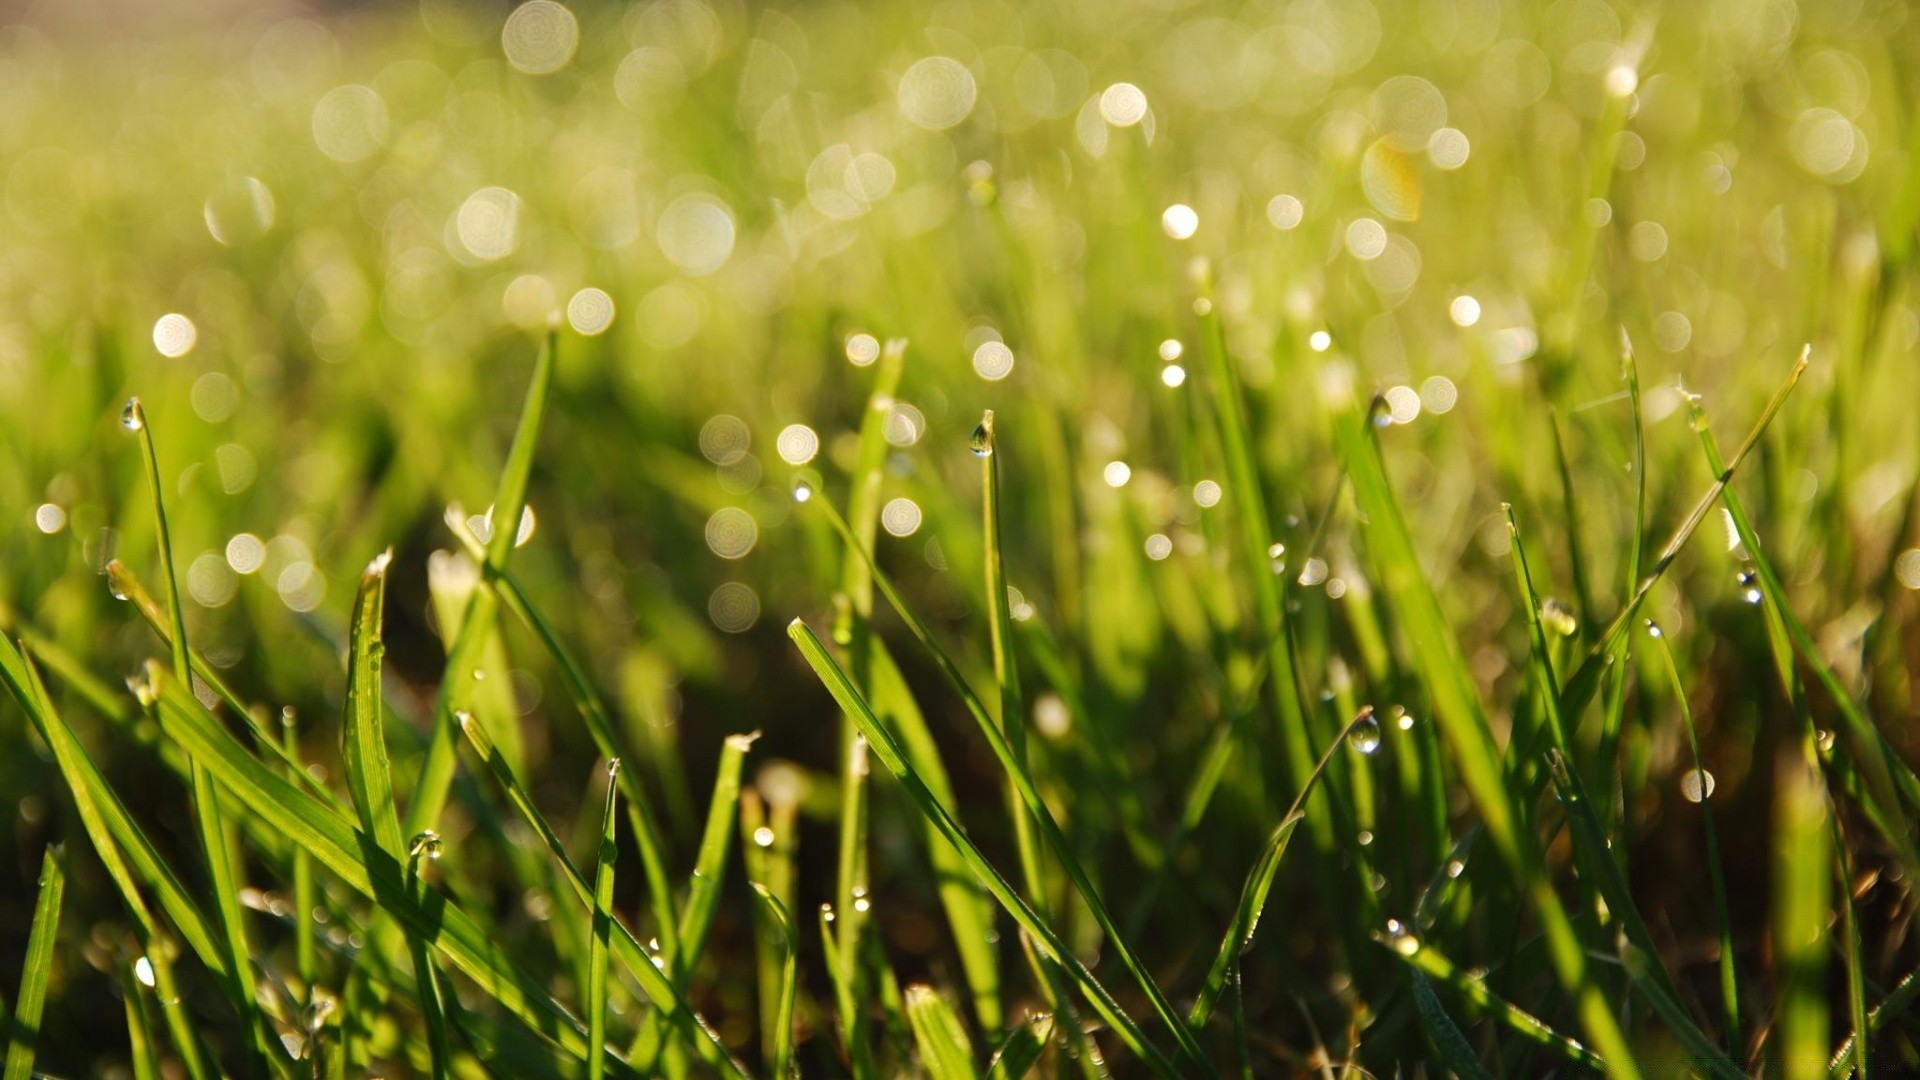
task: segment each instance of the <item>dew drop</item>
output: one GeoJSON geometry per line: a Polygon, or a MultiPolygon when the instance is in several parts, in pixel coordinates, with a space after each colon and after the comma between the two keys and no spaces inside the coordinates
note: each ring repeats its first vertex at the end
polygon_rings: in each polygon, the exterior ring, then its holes
{"type": "Polygon", "coordinates": [[[140,431],[144,426],[144,411],[137,396],[128,399],[121,415],[121,424],[127,431],[140,431]]]}
{"type": "Polygon", "coordinates": [[[766,826],[760,826],[753,831],[753,840],[756,845],[763,848],[770,848],[774,843],[776,838],[773,830],[766,826]]]}
{"type": "Polygon", "coordinates": [[[1381,741],[1381,730],[1370,706],[1363,709],[1360,716],[1351,725],[1348,739],[1352,746],[1361,753],[1370,755],[1378,749],[1381,741]]]}
{"type": "Polygon", "coordinates": [[[792,484],[791,493],[795,502],[804,503],[810,500],[813,494],[813,486],[804,478],[796,478],[792,484]]]}
{"type": "Polygon", "coordinates": [[[1711,773],[1703,769],[1694,769],[1687,772],[1681,777],[1681,793],[1687,801],[1698,804],[1711,797],[1715,788],[1715,779],[1711,773]]]}
{"type": "Polygon", "coordinates": [[[1408,928],[1396,920],[1389,920],[1387,924],[1388,937],[1392,948],[1402,956],[1410,957],[1418,953],[1421,947],[1419,940],[1408,928]]]}
{"type": "Polygon", "coordinates": [[[111,596],[116,600],[125,601],[129,599],[128,594],[121,586],[117,577],[110,574],[108,577],[108,590],[111,596]]]}
{"type": "Polygon", "coordinates": [[[1748,604],[1758,604],[1762,598],[1762,594],[1756,573],[1750,569],[1743,569],[1738,573],[1737,582],[1742,591],[1742,597],[1748,604]]]}
{"type": "Polygon", "coordinates": [[[1823,754],[1831,754],[1835,741],[1835,734],[1832,730],[1821,729],[1816,732],[1816,740],[1819,752],[1823,754]]]}
{"type": "Polygon", "coordinates": [[[993,451],[993,438],[991,428],[984,419],[973,431],[969,439],[968,447],[971,453],[978,457],[986,457],[991,455],[993,451]]]}
{"type": "Polygon", "coordinates": [[[1664,632],[1661,626],[1651,618],[1644,619],[1644,625],[1649,636],[1656,639],[1664,637],[1664,632]]]}
{"type": "Polygon", "coordinates": [[[413,837],[409,847],[409,858],[417,860],[423,856],[430,861],[437,861],[442,855],[444,846],[442,838],[434,830],[426,830],[413,837]]]}

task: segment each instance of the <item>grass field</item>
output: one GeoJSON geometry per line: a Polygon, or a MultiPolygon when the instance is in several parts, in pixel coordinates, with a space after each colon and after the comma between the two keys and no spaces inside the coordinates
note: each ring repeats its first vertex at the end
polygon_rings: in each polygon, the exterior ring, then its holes
{"type": "Polygon", "coordinates": [[[1920,21],[1894,0],[1719,0],[1686,6],[1561,0],[744,4],[743,0],[129,7],[103,2],[0,12],[0,752],[0,1002],[6,1077],[509,1076],[1889,1076],[1920,1070],[1915,875],[1920,873],[1920,21]]]}

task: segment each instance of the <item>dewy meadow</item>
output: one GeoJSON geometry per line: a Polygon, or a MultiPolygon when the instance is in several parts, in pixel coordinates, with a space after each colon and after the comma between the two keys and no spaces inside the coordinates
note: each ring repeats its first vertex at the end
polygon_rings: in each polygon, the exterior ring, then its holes
{"type": "Polygon", "coordinates": [[[1915,874],[1920,873],[1920,18],[1896,0],[1349,0],[748,3],[744,0],[416,0],[159,3],[40,0],[0,10],[0,989],[5,1077],[1168,1077],[1901,1076],[1920,1070],[1915,874]]]}

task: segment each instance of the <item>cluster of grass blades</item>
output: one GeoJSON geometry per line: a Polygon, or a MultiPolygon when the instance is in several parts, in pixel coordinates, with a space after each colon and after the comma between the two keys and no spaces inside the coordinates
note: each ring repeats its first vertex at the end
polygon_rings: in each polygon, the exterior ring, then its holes
{"type": "MultiPolygon", "coordinates": [[[[831,645],[798,617],[788,635],[847,722],[833,901],[822,905],[816,942],[828,992],[817,996],[800,973],[810,927],[796,919],[796,804],[741,781],[756,734],[726,737],[691,872],[678,889],[652,796],[630,768],[608,706],[508,563],[516,538],[500,527],[486,541],[452,524],[478,574],[451,644],[414,782],[397,786],[383,659],[390,549],[368,563],[350,611],[340,742],[344,792],[305,766],[291,715],[280,732],[191,647],[178,593],[153,433],[137,400],[125,412],[149,477],[159,553],[160,600],[120,563],[109,578],[166,649],[120,696],[28,627],[0,648],[0,672],[60,770],[86,847],[117,891],[133,929],[115,952],[136,1075],[174,1061],[186,1075],[357,1075],[384,1063],[432,1075],[797,1075],[802,1054],[867,1077],[916,1068],[937,1079],[1141,1069],[1166,1077],[1255,1072],[1244,990],[1247,966],[1271,962],[1255,939],[1292,838],[1319,804],[1329,826],[1386,828],[1387,778],[1368,769],[1385,744],[1412,786],[1442,782],[1434,731],[1364,703],[1334,726],[1300,689],[1302,642],[1293,630],[1250,642],[1243,697],[1277,676],[1311,757],[1246,875],[1223,931],[1184,972],[1164,966],[1171,944],[1122,925],[1059,815],[1057,762],[1036,754],[1017,656],[1050,660],[1013,617],[1001,543],[1003,437],[990,410],[969,443],[981,466],[981,586],[988,630],[983,666],[923,619],[873,553],[877,454],[860,454],[849,520],[811,473],[795,481],[793,500],[842,544],[845,591],[831,645]],[[583,814],[572,844],[542,811],[513,745],[497,741],[472,686],[490,674],[478,643],[509,613],[522,621],[562,675],[603,764],[599,815],[583,814]],[[949,987],[900,982],[872,925],[870,806],[899,796],[923,829],[964,978],[949,987]],[[873,593],[965,712],[1001,776],[1014,861],[1007,870],[970,834],[925,717],[882,633],[873,593]],[[73,705],[98,713],[188,786],[201,872],[180,875],[96,766],[66,716],[73,705]],[[462,830],[507,838],[513,875],[541,894],[552,947],[544,978],[501,945],[494,912],[441,832],[465,742],[471,754],[462,830]],[[746,1054],[693,1004],[727,887],[737,835],[751,904],[760,1034],[746,1054]],[[291,969],[251,945],[262,933],[243,874],[290,886],[300,909],[353,928],[344,944],[297,917],[291,969]],[[647,883],[645,903],[625,913],[615,904],[622,810],[647,883]],[[1006,950],[983,948],[1004,917],[1016,933],[1032,1007],[1008,1014],[1006,950]],[[1065,928],[1063,912],[1081,912],[1108,960],[1093,961],[1065,928]],[[70,685],[62,706],[40,676],[45,666],[70,685]],[[876,791],[870,760],[896,783],[876,791]],[[969,665],[996,685],[976,692],[969,665]]],[[[1514,508],[1504,511],[1530,659],[1503,753],[1482,696],[1457,648],[1385,469],[1376,401],[1338,421],[1337,441],[1370,565],[1477,824],[1444,842],[1413,912],[1364,928],[1352,969],[1372,981],[1347,1055],[1412,1024],[1414,1046],[1460,1076],[1556,1068],[1737,1077],[1750,1068],[1869,1075],[1877,1034],[1901,1023],[1915,979],[1878,993],[1864,978],[1851,846],[1838,810],[1856,811],[1903,870],[1911,864],[1914,777],[1812,648],[1731,485],[1809,362],[1804,355],[1731,458],[1723,460],[1703,419],[1697,423],[1712,480],[1604,625],[1586,631],[1564,604],[1544,598],[1514,508]],[[1771,992],[1746,987],[1738,964],[1696,725],[1671,641],[1638,611],[1711,511],[1723,502],[1766,604],[1779,675],[1807,726],[1778,764],[1771,992]],[[1681,985],[1637,904],[1594,781],[1608,774],[1579,725],[1598,693],[1619,707],[1606,669],[1634,662],[1637,624],[1680,711],[1711,876],[1719,1002],[1681,985]],[[1506,941],[1497,968],[1463,969],[1451,956],[1478,905],[1533,926],[1537,937],[1506,941]],[[1845,742],[1813,727],[1801,674],[1811,670],[1849,724],[1845,742]],[[1834,1049],[1827,985],[1830,948],[1841,956],[1850,1034],[1834,1049]],[[1562,998],[1537,1009],[1516,1002],[1523,966],[1549,976],[1562,998]],[[1564,828],[1571,858],[1548,855],[1564,828]]],[[[30,1076],[48,999],[71,853],[49,848],[7,1036],[7,1077],[30,1076]]],[[[494,505],[511,522],[525,501],[558,342],[547,336],[494,505]]],[[[1225,770],[1217,747],[1252,738],[1229,711],[1180,805],[1171,847],[1195,831],[1225,770]]],[[[1371,858],[1372,833],[1316,852],[1317,866],[1371,858]]],[[[1253,595],[1258,628],[1299,610],[1265,585],[1253,595]]],[[[876,374],[875,397],[892,395],[905,345],[891,343],[876,374]]],[[[1248,532],[1250,568],[1270,575],[1248,532]]]]}

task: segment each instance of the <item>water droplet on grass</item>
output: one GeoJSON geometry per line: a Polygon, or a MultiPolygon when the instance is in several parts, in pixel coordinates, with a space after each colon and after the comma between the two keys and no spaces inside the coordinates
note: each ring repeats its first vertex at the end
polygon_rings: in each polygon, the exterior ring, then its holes
{"type": "Polygon", "coordinates": [[[1348,737],[1350,744],[1362,754],[1370,755],[1378,749],[1381,741],[1380,726],[1370,706],[1363,709],[1361,714],[1351,725],[1348,737]]]}
{"type": "Polygon", "coordinates": [[[1645,627],[1649,636],[1657,639],[1664,637],[1664,632],[1661,626],[1653,619],[1649,618],[1644,620],[1645,627]]]}
{"type": "Polygon", "coordinates": [[[978,457],[986,457],[991,455],[993,451],[993,436],[991,428],[987,421],[983,420],[973,431],[969,439],[968,447],[971,453],[978,457]]]}
{"type": "Polygon", "coordinates": [[[144,426],[144,412],[138,397],[133,397],[128,399],[121,415],[121,424],[127,431],[140,431],[144,426]]]}
{"type": "Polygon", "coordinates": [[[426,830],[413,837],[409,847],[409,859],[414,860],[424,857],[430,861],[437,861],[442,855],[444,846],[442,838],[434,830],[426,830]]]}
{"type": "Polygon", "coordinates": [[[805,478],[796,478],[792,485],[791,493],[794,501],[801,503],[809,501],[813,494],[813,487],[805,478]]]}
{"type": "Polygon", "coordinates": [[[1742,590],[1742,597],[1748,604],[1758,604],[1762,598],[1762,591],[1758,582],[1757,574],[1752,569],[1742,569],[1737,576],[1737,581],[1742,590]]]}
{"type": "Polygon", "coordinates": [[[1711,773],[1703,769],[1694,769],[1687,772],[1681,777],[1681,793],[1689,802],[1698,804],[1711,797],[1715,788],[1715,780],[1711,773]]]}

